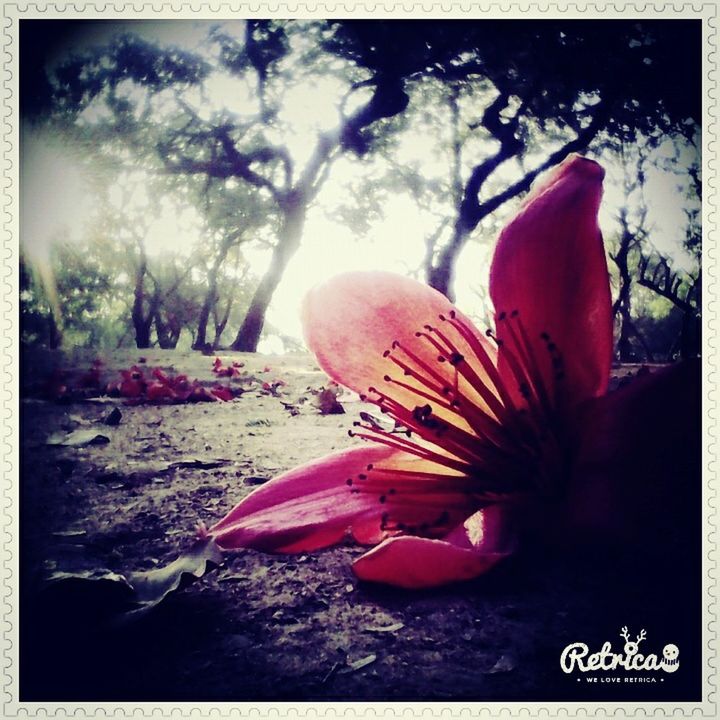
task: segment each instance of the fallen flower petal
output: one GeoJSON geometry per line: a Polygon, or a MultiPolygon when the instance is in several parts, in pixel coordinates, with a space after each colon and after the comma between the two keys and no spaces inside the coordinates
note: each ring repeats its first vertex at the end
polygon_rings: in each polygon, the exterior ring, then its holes
{"type": "Polygon", "coordinates": [[[211,393],[218,399],[222,401],[231,401],[234,397],[233,391],[229,388],[217,385],[212,388],[211,393]]]}
{"type": "Polygon", "coordinates": [[[486,572],[512,552],[514,546],[501,543],[499,533],[507,534],[504,516],[505,509],[500,506],[492,506],[475,514],[442,540],[407,535],[394,537],[386,540],[354,562],[353,571],[362,580],[386,583],[410,589],[433,587],[453,582],[471,579],[486,572]]]}
{"type": "Polygon", "coordinates": [[[156,402],[168,399],[174,399],[175,395],[172,389],[169,385],[162,383],[153,383],[148,386],[146,391],[147,399],[151,402],[156,402]]]}

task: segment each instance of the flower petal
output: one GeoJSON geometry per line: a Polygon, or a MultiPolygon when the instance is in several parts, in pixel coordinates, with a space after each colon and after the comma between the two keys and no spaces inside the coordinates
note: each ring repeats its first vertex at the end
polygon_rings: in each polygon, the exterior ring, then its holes
{"type": "Polygon", "coordinates": [[[354,562],[353,571],[362,580],[378,582],[410,589],[435,587],[449,583],[471,579],[484,573],[510,554],[513,548],[507,541],[504,524],[504,507],[495,504],[474,514],[442,540],[410,536],[395,537],[387,540],[354,562]]]}
{"type": "Polygon", "coordinates": [[[333,454],[282,474],[248,495],[227,515],[209,530],[220,546],[227,549],[246,547],[272,552],[305,552],[328,546],[340,541],[350,528],[357,542],[376,543],[398,530],[398,526],[427,526],[428,531],[443,534],[475,509],[478,505],[468,494],[462,478],[453,476],[451,471],[403,452],[378,445],[368,445],[333,454]],[[448,473],[435,479],[433,473],[448,473]]]}
{"type": "MultiPolygon", "coordinates": [[[[383,354],[397,342],[412,352],[429,370],[422,371],[434,384],[451,387],[460,380],[462,392],[471,395],[474,403],[486,408],[484,403],[459,375],[451,363],[438,361],[439,350],[426,339],[415,336],[427,325],[439,326],[452,340],[460,354],[473,364],[473,369],[484,385],[488,385],[486,373],[477,360],[477,353],[455,329],[439,320],[439,316],[449,316],[452,312],[466,327],[466,331],[490,358],[487,362],[494,362],[494,351],[485,337],[477,331],[471,321],[454,308],[446,297],[428,286],[411,279],[387,272],[349,272],[336,276],[310,291],[303,302],[302,319],[306,341],[322,369],[334,380],[364,395],[371,387],[387,393],[408,409],[429,402],[418,394],[384,379],[389,376],[424,392],[429,390],[383,354]]],[[[417,364],[399,350],[396,357],[417,368],[417,364]]],[[[447,417],[437,405],[433,405],[436,414],[447,417]]]]}
{"type": "MultiPolygon", "coordinates": [[[[596,162],[572,154],[534,187],[518,213],[499,235],[490,273],[490,294],[497,313],[517,311],[538,356],[542,356],[541,370],[548,386],[552,387],[554,373],[546,348],[540,340],[541,333],[547,333],[563,357],[564,378],[557,386],[566,403],[576,403],[588,397],[598,396],[606,392],[612,353],[612,319],[608,271],[597,215],[602,193],[603,169],[596,162]]],[[[505,339],[503,325],[498,323],[498,336],[505,339]]]]}
{"type": "Polygon", "coordinates": [[[272,552],[292,552],[309,551],[328,546],[340,541],[354,520],[369,512],[377,512],[377,499],[363,494],[352,494],[345,481],[370,464],[387,460],[396,451],[382,446],[364,446],[342,451],[313,461],[282,474],[254,491],[240,502],[222,519],[208,530],[224,549],[251,548],[272,552]]]}

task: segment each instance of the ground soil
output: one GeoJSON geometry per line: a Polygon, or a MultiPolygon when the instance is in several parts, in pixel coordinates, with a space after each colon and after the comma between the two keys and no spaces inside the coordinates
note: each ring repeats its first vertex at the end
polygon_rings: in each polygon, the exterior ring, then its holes
{"type": "MultiPolygon", "coordinates": [[[[69,371],[70,386],[89,366],[92,356],[32,355],[23,357],[20,499],[21,522],[20,673],[22,700],[192,701],[257,700],[525,700],[684,700],[699,699],[699,609],[694,587],[678,591],[676,568],[638,567],[632,550],[608,553],[601,547],[576,549],[570,538],[565,553],[535,546],[478,580],[432,591],[412,592],[360,583],[351,572],[351,561],[363,551],[349,542],[327,551],[290,556],[246,551],[229,556],[224,565],[176,593],[137,621],[118,625],[109,620],[100,599],[48,595],[45,579],[54,572],[104,568],[120,573],[163,566],[190,544],[200,523],[210,525],[253,489],[281,471],[353,443],[346,431],[362,406],[356,397],[341,398],[346,414],[321,415],[310,390],[327,385],[327,379],[308,355],[274,357],[221,353],[224,360],[244,363],[241,377],[219,381],[245,391],[231,402],[127,405],[123,400],[88,401],[88,390],[66,399],[48,397],[47,377],[60,365],[69,371]],[[655,653],[671,640],[681,648],[681,670],[648,683],[589,683],[583,675],[562,673],[558,659],[566,644],[582,641],[598,651],[605,640],[622,647],[621,626],[637,634],[643,627],[655,653]],[[110,442],[84,447],[59,447],[46,444],[54,432],[96,428],[110,442]],[[160,463],[192,459],[219,461],[216,467],[158,470],[160,463]],[[102,423],[115,406],[123,414],[117,427],[102,423]],[[273,394],[261,385],[284,381],[273,394]]],[[[142,358],[144,368],[162,367],[213,384],[212,358],[201,354],[151,350],[118,352],[104,356],[103,383],[142,358]]]]}

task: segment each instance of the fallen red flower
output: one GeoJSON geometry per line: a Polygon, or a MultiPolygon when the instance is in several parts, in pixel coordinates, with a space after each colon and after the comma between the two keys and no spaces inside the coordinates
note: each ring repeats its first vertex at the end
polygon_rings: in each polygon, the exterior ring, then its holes
{"type": "MultiPolygon", "coordinates": [[[[583,526],[582,509],[598,487],[607,490],[602,512],[595,513],[594,524],[603,533],[625,511],[614,504],[632,499],[642,507],[645,478],[641,471],[627,481],[639,488],[620,495],[603,473],[592,472],[618,450],[610,441],[639,406],[626,391],[617,392],[605,403],[612,351],[612,322],[607,264],[597,220],[604,172],[597,163],[572,155],[539,183],[498,239],[491,270],[490,293],[497,312],[495,330],[482,333],[442,295],[420,283],[387,273],[352,273],[335,278],[308,294],[303,316],[306,338],[321,367],[334,380],[364,395],[405,430],[404,434],[364,420],[350,433],[371,443],[331,455],[285,473],[250,494],[208,531],[224,549],[247,547],[276,552],[311,551],[340,541],[349,528],[357,542],[378,545],[355,562],[353,568],[358,577],[408,587],[432,586],[480,575],[514,550],[519,535],[530,527],[549,534],[583,526]]],[[[650,392],[661,382],[663,378],[644,383],[650,392]]]]}
{"type": "Polygon", "coordinates": [[[137,399],[144,395],[147,387],[147,383],[142,370],[136,366],[132,366],[129,370],[120,370],[121,380],[117,382],[108,384],[106,391],[109,395],[118,395],[125,398],[132,399],[137,399]]]}
{"type": "Polygon", "coordinates": [[[234,397],[233,391],[230,388],[217,385],[211,389],[212,395],[216,398],[222,401],[231,401],[234,397]]]}

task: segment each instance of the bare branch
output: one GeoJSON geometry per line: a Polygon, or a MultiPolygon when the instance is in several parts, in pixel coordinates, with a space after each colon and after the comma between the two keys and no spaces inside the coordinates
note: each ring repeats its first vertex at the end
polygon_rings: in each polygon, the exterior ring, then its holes
{"type": "Polygon", "coordinates": [[[677,273],[673,273],[666,259],[662,257],[658,258],[651,275],[647,272],[652,258],[645,257],[641,260],[638,270],[638,283],[670,301],[677,307],[687,314],[697,313],[697,308],[690,299],[690,295],[696,288],[698,279],[691,276],[692,280],[684,299],[680,295],[680,289],[684,280],[677,273]]]}

